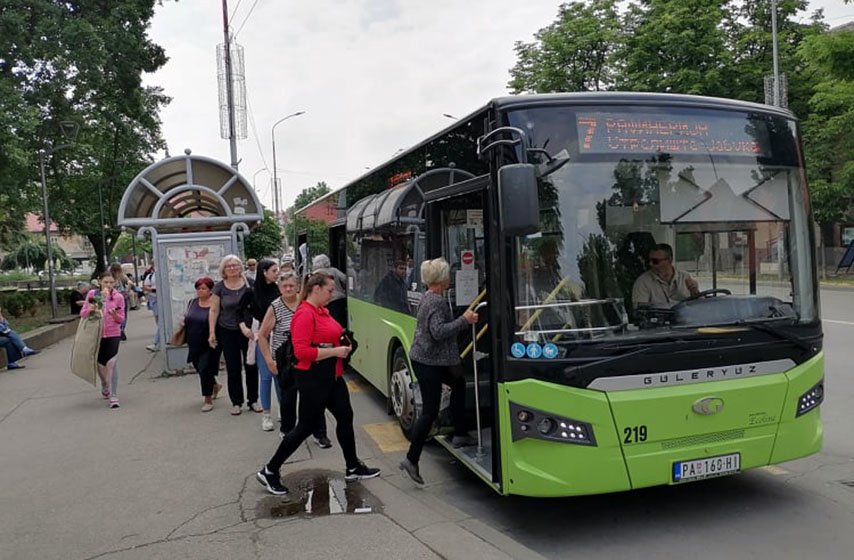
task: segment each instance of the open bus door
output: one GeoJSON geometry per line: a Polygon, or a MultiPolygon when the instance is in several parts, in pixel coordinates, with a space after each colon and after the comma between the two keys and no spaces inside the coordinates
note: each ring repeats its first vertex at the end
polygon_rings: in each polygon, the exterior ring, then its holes
{"type": "Polygon", "coordinates": [[[488,259],[490,248],[485,233],[484,213],[486,200],[485,181],[473,183],[474,190],[427,202],[427,258],[444,257],[450,265],[450,287],[447,292],[448,304],[452,309],[454,316],[459,316],[467,309],[476,309],[480,317],[478,324],[461,332],[458,338],[466,384],[466,401],[467,419],[471,433],[477,438],[479,444],[454,449],[449,435],[437,435],[434,439],[488,483],[501,491],[498,439],[494,426],[493,404],[497,381],[489,358],[490,338],[488,326],[488,259]]]}

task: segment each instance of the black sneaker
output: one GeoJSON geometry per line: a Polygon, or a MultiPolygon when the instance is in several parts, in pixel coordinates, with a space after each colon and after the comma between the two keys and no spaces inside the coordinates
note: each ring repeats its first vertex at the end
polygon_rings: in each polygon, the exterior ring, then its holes
{"type": "Polygon", "coordinates": [[[363,462],[359,462],[357,466],[353,468],[347,468],[345,474],[345,481],[350,482],[358,480],[374,478],[380,475],[380,469],[367,467],[363,462]]]}
{"type": "Polygon", "coordinates": [[[424,480],[420,475],[418,465],[412,463],[409,459],[405,458],[399,463],[399,467],[405,476],[407,476],[415,483],[419,485],[424,485],[424,480]]]}
{"type": "Polygon", "coordinates": [[[269,492],[274,495],[283,495],[289,493],[288,488],[281,484],[280,477],[277,473],[268,473],[266,466],[256,473],[256,478],[267,490],[269,492]]]}
{"type": "Polygon", "coordinates": [[[331,442],[327,436],[322,436],[320,437],[315,437],[314,440],[318,447],[325,449],[331,448],[333,446],[331,442]]]}

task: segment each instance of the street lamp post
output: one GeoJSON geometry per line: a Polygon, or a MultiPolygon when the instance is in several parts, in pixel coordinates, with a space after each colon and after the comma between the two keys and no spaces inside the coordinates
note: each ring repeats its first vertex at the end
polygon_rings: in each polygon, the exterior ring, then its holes
{"type": "Polygon", "coordinates": [[[276,155],[275,132],[276,126],[289,119],[304,114],[304,111],[300,111],[286,116],[274,123],[271,129],[272,150],[273,158],[273,195],[274,210],[277,221],[280,216],[280,196],[277,179],[277,160],[276,155]]]}
{"type": "Polygon", "coordinates": [[[256,179],[258,174],[266,170],[269,174],[269,171],[267,167],[263,167],[259,169],[253,174],[252,183],[253,188],[256,192],[257,194],[258,190],[256,184],[256,179]]]}

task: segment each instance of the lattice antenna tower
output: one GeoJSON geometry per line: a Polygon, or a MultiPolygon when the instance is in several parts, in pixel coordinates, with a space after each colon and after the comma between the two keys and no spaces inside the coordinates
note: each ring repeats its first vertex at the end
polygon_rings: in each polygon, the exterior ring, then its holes
{"type": "MultiPolygon", "coordinates": [[[[248,138],[247,123],[246,82],[245,78],[244,51],[243,47],[231,40],[230,44],[232,85],[233,89],[234,133],[235,138],[242,140],[248,138]]],[[[228,91],[226,61],[226,43],[219,43],[217,47],[217,68],[220,123],[220,130],[221,138],[226,139],[230,138],[228,91]]]]}
{"type": "MultiPolygon", "coordinates": [[[[783,108],[788,108],[788,88],[787,77],[785,73],[781,73],[779,77],[779,106],[783,108]]],[[[765,104],[770,105],[774,105],[774,75],[764,76],[764,88],[765,104]]]]}

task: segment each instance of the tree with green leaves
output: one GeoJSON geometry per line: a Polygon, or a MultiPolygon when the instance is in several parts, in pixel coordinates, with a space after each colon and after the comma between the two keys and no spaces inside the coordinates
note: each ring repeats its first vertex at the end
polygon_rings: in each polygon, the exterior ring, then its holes
{"type": "Polygon", "coordinates": [[[8,0],[0,11],[0,161],[0,198],[11,221],[19,221],[26,211],[39,210],[38,151],[71,143],[68,147],[46,156],[46,171],[52,219],[62,231],[86,235],[92,243],[102,267],[99,193],[103,201],[104,220],[107,226],[108,254],[117,239],[116,214],[122,191],[131,178],[151,161],[152,154],[163,146],[158,111],[168,100],[159,88],[142,86],[142,74],[155,72],[167,62],[163,49],[150,41],[146,33],[159,0],[68,0],[8,0]],[[61,134],[62,124],[69,121],[79,124],[79,135],[72,141],[61,134]]]}
{"type": "Polygon", "coordinates": [[[286,211],[289,212],[299,210],[320,198],[330,193],[331,191],[325,181],[320,181],[315,186],[304,189],[298,194],[292,206],[286,211]]]}
{"type": "Polygon", "coordinates": [[[809,164],[807,168],[809,178],[816,221],[823,225],[841,221],[854,205],[854,32],[837,32],[811,36],[804,41],[798,52],[814,84],[814,93],[808,102],[810,112],[803,126],[805,151],[809,164]]]}
{"type": "Polygon", "coordinates": [[[135,243],[136,247],[136,251],[134,255],[134,234],[129,232],[122,232],[118,237],[111,253],[112,258],[121,258],[133,255],[136,256],[147,254],[152,255],[152,244],[149,238],[141,240],[137,239],[135,243]]]}
{"type": "Polygon", "coordinates": [[[641,0],[629,5],[625,18],[626,38],[619,54],[622,66],[617,82],[618,90],[647,91],[726,96],[727,71],[733,55],[727,48],[727,21],[732,10],[731,0],[641,0]]]}
{"type": "Polygon", "coordinates": [[[517,55],[517,62],[510,71],[511,77],[508,87],[512,93],[541,93],[554,92],[597,91],[607,89],[613,84],[615,71],[613,56],[624,40],[621,30],[621,23],[615,0],[592,0],[588,2],[577,1],[562,4],[559,8],[557,19],[551,24],[535,33],[533,42],[528,43],[517,41],[514,47],[517,55]]]}
{"type": "MultiPolygon", "coordinates": [[[[13,270],[25,267],[31,267],[37,270],[41,270],[45,269],[47,261],[47,253],[46,244],[44,240],[35,241],[31,239],[27,240],[14,247],[3,259],[0,267],[4,270],[13,270]]],[[[55,264],[62,268],[73,269],[76,265],[75,261],[69,257],[67,255],[62,248],[55,244],[52,248],[52,252],[55,264]]]]}
{"type": "Polygon", "coordinates": [[[294,241],[298,233],[306,231],[311,242],[312,250],[314,254],[324,253],[328,252],[328,226],[324,221],[310,219],[302,215],[296,215],[296,212],[320,198],[330,193],[332,191],[324,181],[320,181],[314,186],[302,190],[295,200],[294,204],[286,210],[288,219],[285,230],[288,241],[294,241]]]}
{"type": "Polygon", "coordinates": [[[271,210],[264,210],[264,220],[244,239],[244,245],[245,257],[250,258],[261,259],[267,257],[271,257],[280,258],[282,251],[282,229],[281,225],[271,210]]]}

